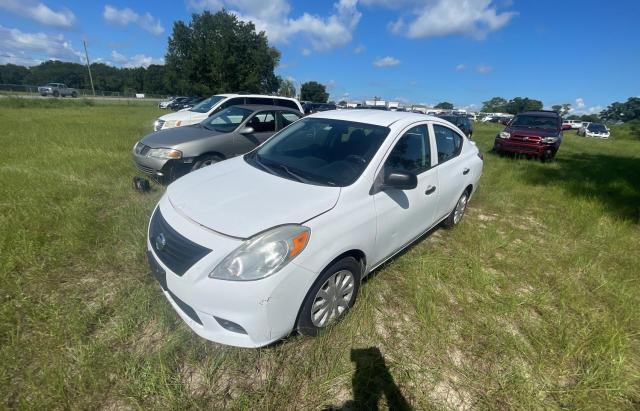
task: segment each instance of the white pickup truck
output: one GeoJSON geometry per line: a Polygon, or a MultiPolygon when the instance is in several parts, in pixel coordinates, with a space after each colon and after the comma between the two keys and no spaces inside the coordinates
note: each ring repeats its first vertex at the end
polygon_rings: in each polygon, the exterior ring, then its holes
{"type": "Polygon", "coordinates": [[[38,91],[41,96],[46,96],[51,95],[55,97],[60,97],[70,96],[75,98],[78,94],[76,90],[68,87],[64,84],[60,83],[50,83],[44,86],[38,87],[38,91]]]}

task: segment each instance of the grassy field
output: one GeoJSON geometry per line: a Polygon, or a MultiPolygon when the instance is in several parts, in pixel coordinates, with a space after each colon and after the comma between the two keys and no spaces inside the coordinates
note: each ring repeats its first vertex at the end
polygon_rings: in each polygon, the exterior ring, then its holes
{"type": "MultiPolygon", "coordinates": [[[[382,268],[364,284],[355,307],[344,321],[316,339],[294,336],[275,346],[254,350],[226,347],[205,341],[193,334],[172,310],[148,272],[144,254],[145,229],[151,209],[162,193],[161,186],[145,196],[132,191],[130,149],[161,111],[149,104],[111,105],[65,101],[31,108],[0,101],[1,144],[0,168],[0,408],[63,409],[191,408],[278,409],[370,409],[377,405],[426,409],[639,409],[640,400],[640,140],[619,127],[610,141],[589,140],[568,132],[555,164],[485,155],[485,172],[464,222],[453,231],[436,230],[382,268]]],[[[489,151],[498,125],[476,125],[476,139],[483,152],[489,151]]]]}

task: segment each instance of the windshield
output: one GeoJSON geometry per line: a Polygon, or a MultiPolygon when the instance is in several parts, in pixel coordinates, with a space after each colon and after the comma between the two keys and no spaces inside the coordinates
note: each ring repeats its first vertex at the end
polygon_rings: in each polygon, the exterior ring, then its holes
{"type": "Polygon", "coordinates": [[[553,117],[540,116],[524,115],[517,115],[513,121],[510,125],[512,127],[518,127],[536,129],[556,130],[558,127],[558,122],[557,118],[553,117]]]}
{"type": "Polygon", "coordinates": [[[294,123],[266,142],[259,149],[244,157],[249,164],[275,175],[310,184],[334,186],[349,186],[361,175],[388,134],[389,128],[361,123],[319,118],[307,118],[294,123]]]}
{"type": "Polygon", "coordinates": [[[246,109],[232,106],[213,115],[202,121],[200,124],[207,129],[222,132],[233,132],[253,111],[246,109]]]}
{"type": "Polygon", "coordinates": [[[214,95],[204,100],[189,110],[192,111],[201,113],[205,113],[209,111],[210,111],[213,106],[220,101],[226,98],[227,97],[214,95]]]}
{"type": "Polygon", "coordinates": [[[588,125],[587,129],[590,131],[599,133],[603,133],[607,131],[604,125],[600,124],[592,123],[588,125]]]}

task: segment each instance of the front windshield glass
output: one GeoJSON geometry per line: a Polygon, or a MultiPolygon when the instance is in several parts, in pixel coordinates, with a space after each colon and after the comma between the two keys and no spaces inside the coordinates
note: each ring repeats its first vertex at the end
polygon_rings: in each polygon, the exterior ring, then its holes
{"type": "Polygon", "coordinates": [[[233,132],[253,111],[246,109],[233,106],[216,113],[201,122],[201,125],[207,129],[222,132],[233,132]]]}
{"type": "Polygon", "coordinates": [[[389,128],[361,123],[338,120],[317,118],[307,118],[294,123],[262,145],[259,149],[244,157],[249,164],[275,175],[309,184],[344,187],[352,184],[361,175],[388,134],[389,128]]]}
{"type": "Polygon", "coordinates": [[[192,111],[201,113],[205,113],[211,110],[212,107],[217,103],[225,98],[224,96],[220,96],[214,95],[204,100],[189,110],[192,111]]]}
{"type": "Polygon", "coordinates": [[[601,124],[592,123],[587,126],[588,130],[592,132],[603,133],[607,131],[605,127],[601,124]]]}
{"type": "Polygon", "coordinates": [[[513,121],[510,125],[512,127],[518,127],[536,129],[556,130],[558,127],[558,122],[557,118],[553,117],[540,116],[524,115],[517,115],[513,121]]]}

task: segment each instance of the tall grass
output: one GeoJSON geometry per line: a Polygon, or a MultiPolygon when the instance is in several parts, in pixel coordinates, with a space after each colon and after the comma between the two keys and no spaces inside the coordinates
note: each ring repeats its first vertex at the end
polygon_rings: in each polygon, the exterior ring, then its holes
{"type": "MultiPolygon", "coordinates": [[[[366,280],[355,307],[344,321],[316,339],[295,336],[271,347],[252,351],[221,346],[196,337],[171,309],[148,272],[144,256],[144,236],[149,214],[163,189],[157,187],[145,196],[132,192],[130,150],[136,140],[149,131],[160,110],[149,106],[87,105],[32,107],[0,106],[0,143],[4,150],[0,166],[0,391],[4,408],[233,408],[256,409],[351,407],[394,404],[384,393],[392,386],[416,409],[637,409],[640,399],[640,300],[639,267],[640,142],[614,129],[612,141],[585,139],[568,132],[555,164],[485,155],[485,170],[481,185],[462,224],[453,231],[435,230],[366,280]]],[[[499,126],[478,124],[474,139],[486,153],[499,126]]]]}

